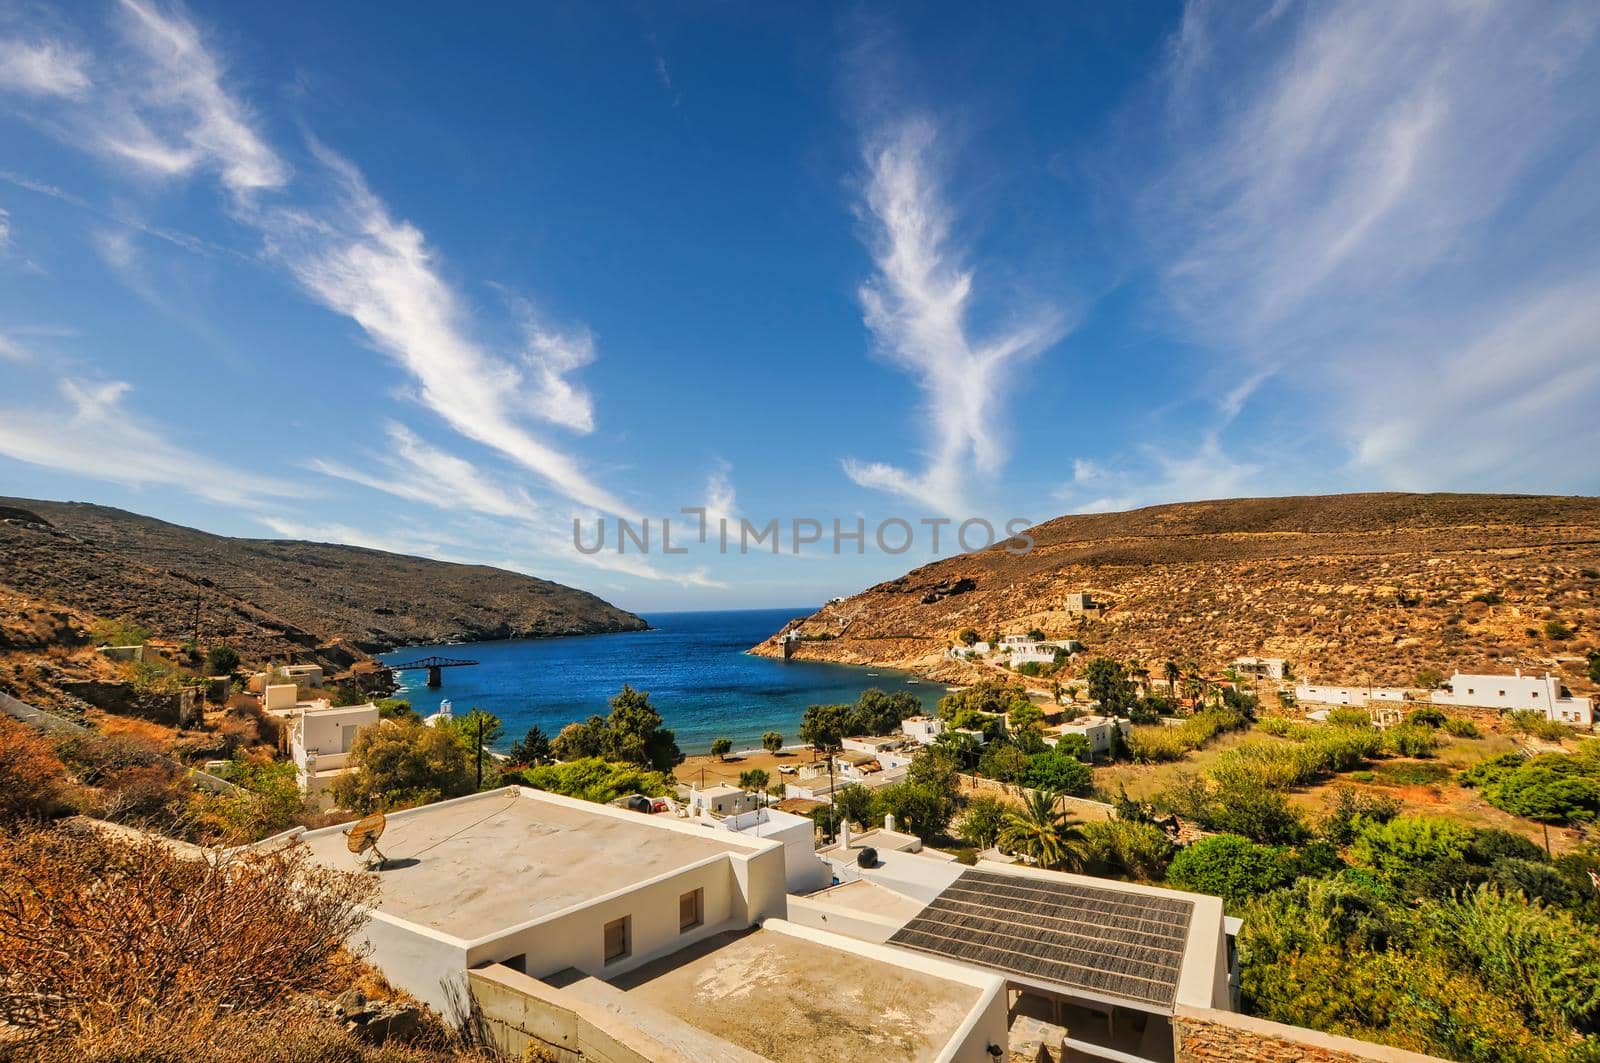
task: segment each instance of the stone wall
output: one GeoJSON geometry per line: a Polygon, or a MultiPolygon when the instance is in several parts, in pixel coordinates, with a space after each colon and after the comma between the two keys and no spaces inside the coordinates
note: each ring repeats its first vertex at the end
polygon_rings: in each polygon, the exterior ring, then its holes
{"type": "Polygon", "coordinates": [[[1220,1063],[1238,1061],[1245,1063],[1444,1063],[1436,1057],[1278,1023],[1235,1013],[1208,1009],[1180,1008],[1173,1019],[1175,1063],[1220,1063]]]}

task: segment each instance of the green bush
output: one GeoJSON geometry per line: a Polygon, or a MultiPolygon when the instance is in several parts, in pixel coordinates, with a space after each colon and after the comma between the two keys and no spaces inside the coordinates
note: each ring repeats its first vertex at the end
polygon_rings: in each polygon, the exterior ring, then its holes
{"type": "Polygon", "coordinates": [[[1047,750],[1028,757],[1022,780],[1028,788],[1078,796],[1089,791],[1092,780],[1092,772],[1089,766],[1076,758],[1053,750],[1047,750]]]}
{"type": "Polygon", "coordinates": [[[1281,792],[1268,788],[1253,774],[1245,773],[1221,779],[1207,778],[1185,773],[1178,776],[1173,784],[1152,797],[1152,806],[1192,822],[1207,830],[1238,835],[1266,844],[1293,844],[1304,839],[1309,834],[1300,815],[1281,792]]]}
{"type": "Polygon", "coordinates": [[[1248,726],[1249,720],[1245,713],[1231,708],[1205,709],[1176,725],[1161,724],[1131,728],[1125,740],[1130,756],[1138,762],[1149,763],[1167,762],[1182,759],[1188,752],[1202,747],[1221,734],[1248,726]]]}
{"type": "Polygon", "coordinates": [[[1437,736],[1431,727],[1418,723],[1407,723],[1390,728],[1383,733],[1382,740],[1384,749],[1399,756],[1424,758],[1433,756],[1438,744],[1437,736]]]}
{"type": "Polygon", "coordinates": [[[148,629],[126,617],[114,619],[99,619],[91,626],[90,633],[91,640],[98,645],[122,646],[133,645],[143,645],[149,640],[151,633],[148,629]]]}
{"type": "Polygon", "coordinates": [[[1008,813],[1016,807],[1013,803],[991,795],[979,794],[970,798],[955,828],[956,836],[978,848],[988,848],[994,845],[1008,813]]]}
{"type": "Polygon", "coordinates": [[[224,645],[212,647],[207,651],[205,665],[207,674],[212,676],[231,675],[239,668],[241,660],[237,651],[230,647],[224,645]]]}
{"type": "Polygon", "coordinates": [[[1405,718],[1406,724],[1419,724],[1431,727],[1439,727],[1444,725],[1448,719],[1442,711],[1432,706],[1423,706],[1412,711],[1405,718]]]}
{"type": "Polygon", "coordinates": [[[1164,830],[1154,824],[1120,819],[1086,822],[1081,828],[1083,850],[1091,865],[1106,873],[1148,882],[1161,882],[1176,849],[1164,830]]]}
{"type": "Polygon", "coordinates": [[[1233,783],[1249,780],[1271,789],[1281,790],[1305,784],[1324,776],[1353,769],[1378,753],[1382,743],[1382,736],[1372,728],[1325,727],[1312,730],[1305,739],[1294,745],[1264,742],[1244,743],[1220,755],[1209,770],[1212,778],[1220,782],[1233,783]]]}
{"type": "Polygon", "coordinates": [[[1479,888],[1456,897],[1423,898],[1412,906],[1359,876],[1348,873],[1327,878],[1308,878],[1247,903],[1239,945],[1244,1009],[1263,1018],[1339,1033],[1473,1063],[1553,1063],[1562,1059],[1593,1059],[1600,1043],[1592,1034],[1600,979],[1600,943],[1593,928],[1577,923],[1569,913],[1529,905],[1519,896],[1479,888]]]}
{"type": "Polygon", "coordinates": [[[506,781],[519,782],[532,788],[600,803],[607,803],[625,795],[664,796],[671,792],[668,778],[662,773],[646,770],[635,765],[608,762],[599,758],[585,758],[579,760],[529,768],[506,776],[506,781]]]}
{"type": "Polygon", "coordinates": [[[1237,911],[1249,899],[1288,884],[1283,847],[1260,844],[1228,833],[1199,840],[1180,850],[1172,860],[1166,875],[1167,884],[1175,888],[1219,896],[1230,911],[1237,911]]]}
{"type": "Polygon", "coordinates": [[[1571,735],[1572,731],[1567,725],[1549,718],[1542,713],[1535,710],[1514,710],[1506,715],[1513,731],[1530,735],[1552,742],[1559,741],[1571,735]]]}
{"type": "Polygon", "coordinates": [[[1386,795],[1376,794],[1347,785],[1339,785],[1332,792],[1327,812],[1317,830],[1325,841],[1340,848],[1347,846],[1369,825],[1387,823],[1398,815],[1402,806],[1399,800],[1386,795]]]}
{"type": "Polygon", "coordinates": [[[1384,823],[1370,824],[1357,836],[1350,849],[1351,857],[1357,864],[1367,867],[1388,879],[1402,879],[1419,870],[1433,868],[1452,861],[1464,861],[1472,841],[1472,832],[1452,820],[1441,817],[1401,816],[1384,823]]]}
{"type": "Polygon", "coordinates": [[[1472,720],[1458,717],[1447,717],[1443,724],[1443,728],[1450,736],[1472,739],[1481,737],[1479,729],[1472,720]]]}
{"type": "Polygon", "coordinates": [[[1326,721],[1329,725],[1339,727],[1362,728],[1370,728],[1372,725],[1370,713],[1366,709],[1348,708],[1336,708],[1329,711],[1326,721]]]}
{"type": "Polygon", "coordinates": [[[1546,622],[1543,626],[1543,633],[1546,638],[1553,641],[1565,641],[1573,636],[1574,630],[1571,626],[1559,620],[1553,619],[1546,622]]]}

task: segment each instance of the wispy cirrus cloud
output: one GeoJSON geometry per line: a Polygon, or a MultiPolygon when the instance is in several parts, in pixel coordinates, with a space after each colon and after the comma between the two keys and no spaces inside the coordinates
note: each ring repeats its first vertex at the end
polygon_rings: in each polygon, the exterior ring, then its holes
{"type": "Polygon", "coordinates": [[[203,167],[214,169],[228,191],[237,197],[284,186],[292,170],[255,130],[250,110],[223,85],[223,66],[207,47],[194,24],[175,12],[165,12],[145,0],[121,0],[125,37],[146,61],[116,90],[125,93],[126,106],[105,109],[94,139],[101,151],[161,174],[182,175],[203,167]]]}
{"type": "Polygon", "coordinates": [[[0,40],[0,88],[36,97],[82,97],[91,87],[87,55],[56,40],[0,40]]]}
{"type": "Polygon", "coordinates": [[[1228,498],[1263,492],[1262,481],[1268,471],[1262,463],[1240,460],[1226,453],[1217,430],[1207,430],[1194,448],[1180,451],[1146,444],[1116,463],[1102,464],[1081,459],[1074,462],[1072,481],[1056,490],[1055,497],[1075,512],[1114,512],[1154,504],[1228,498]]]}
{"type": "Polygon", "coordinates": [[[314,459],[309,466],[321,473],[405,499],[444,509],[460,509],[495,517],[526,521],[539,512],[539,506],[525,490],[501,484],[486,476],[472,463],[424,442],[408,428],[392,421],[385,428],[391,449],[380,459],[383,473],[364,472],[332,459],[314,459]]]}
{"type": "Polygon", "coordinates": [[[0,454],[46,468],[132,486],[158,485],[180,488],[214,501],[232,504],[252,503],[266,498],[302,496],[305,491],[296,485],[246,472],[173,441],[123,403],[133,386],[124,381],[89,381],[68,377],[57,380],[61,405],[0,408],[0,454]]]}
{"type": "Polygon", "coordinates": [[[1060,339],[1066,329],[1063,315],[1057,307],[1029,307],[1013,317],[1014,323],[987,336],[975,336],[970,321],[977,275],[952,232],[952,218],[938,186],[937,129],[928,119],[910,119],[870,135],[865,146],[867,180],[862,210],[876,271],[858,292],[878,356],[916,377],[930,424],[924,468],[917,472],[887,463],[846,459],[845,472],[857,484],[903,496],[948,514],[964,509],[971,474],[996,475],[1007,455],[999,427],[1004,424],[1004,391],[1015,368],[1060,339]]]}
{"type": "MultiPolygon", "coordinates": [[[[137,171],[170,178],[213,173],[228,194],[232,216],[261,234],[270,260],[284,268],[314,301],[350,319],[416,383],[414,397],[458,433],[509,457],[581,506],[626,515],[631,509],[587,474],[574,456],[542,439],[526,422],[537,421],[584,433],[594,429],[593,400],[572,376],[594,358],[592,338],[582,329],[554,330],[520,303],[515,310],[523,347],[502,355],[474,332],[459,295],[442,275],[437,254],[416,224],[394,217],[354,164],[313,141],[310,151],[318,166],[300,178],[256,126],[252,109],[227,84],[227,70],[194,23],[179,10],[144,0],[121,0],[113,25],[123,46],[113,61],[86,65],[106,73],[77,98],[59,100],[51,128],[75,147],[129,164],[137,171]]],[[[126,237],[101,242],[111,264],[126,264],[126,237]]],[[[69,195],[33,182],[43,194],[69,195]]]]}
{"type": "Polygon", "coordinates": [[[1600,184],[1600,115],[1589,101],[1600,70],[1600,9],[1578,1],[1529,6],[1509,0],[1382,7],[1349,0],[1300,8],[1287,18],[1282,5],[1190,3],[1164,75],[1163,174],[1132,209],[1149,220],[1164,290],[1193,339],[1213,351],[1217,376],[1237,381],[1217,407],[1225,424],[1256,400],[1255,385],[1272,376],[1274,396],[1292,399],[1296,428],[1327,438],[1349,457],[1344,476],[1406,487],[1561,489],[1600,482],[1585,455],[1600,448],[1600,426],[1581,411],[1600,402],[1600,324],[1593,310],[1600,271],[1600,243],[1593,239],[1600,184]]]}
{"type": "Polygon", "coordinates": [[[716,526],[720,520],[734,521],[739,517],[739,507],[735,489],[731,477],[732,467],[725,461],[720,461],[707,478],[705,504],[707,526],[716,526]]]}
{"type": "MultiPolygon", "coordinates": [[[[313,299],[355,321],[376,345],[406,370],[420,387],[416,397],[461,435],[507,455],[577,503],[607,512],[629,514],[630,508],[588,476],[573,457],[540,439],[518,417],[528,409],[525,373],[505,358],[494,355],[468,333],[458,294],[440,277],[435,254],[416,225],[393,218],[353,165],[319,145],[314,153],[336,180],[337,193],[331,205],[314,213],[301,208],[267,211],[258,220],[273,258],[284,265],[313,299]]],[[[561,380],[561,373],[576,367],[570,350],[551,340],[540,353],[543,384],[561,380]]],[[[550,403],[560,403],[537,385],[531,394],[550,403]]],[[[562,408],[574,420],[570,405],[562,408]]]]}

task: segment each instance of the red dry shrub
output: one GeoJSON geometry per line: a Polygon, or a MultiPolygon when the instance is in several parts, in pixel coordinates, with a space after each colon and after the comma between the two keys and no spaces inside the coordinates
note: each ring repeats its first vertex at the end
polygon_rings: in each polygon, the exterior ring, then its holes
{"type": "Polygon", "coordinates": [[[349,956],[340,947],[363,922],[377,885],[368,878],[312,863],[303,847],[228,855],[211,851],[199,857],[161,839],[149,838],[130,843],[94,830],[25,828],[0,835],[0,1022],[32,1042],[89,1035],[145,1023],[161,1027],[236,1010],[278,1006],[291,994],[325,985],[349,956]]]}

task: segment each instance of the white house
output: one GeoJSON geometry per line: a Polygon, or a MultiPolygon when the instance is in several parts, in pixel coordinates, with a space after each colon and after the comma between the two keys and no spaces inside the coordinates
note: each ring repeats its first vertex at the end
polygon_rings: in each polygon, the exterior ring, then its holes
{"type": "Polygon", "coordinates": [[[1237,657],[1233,663],[1233,669],[1237,674],[1277,680],[1284,680],[1290,667],[1285,659],[1277,658],[1255,657],[1237,657]]]}
{"type": "Polygon", "coordinates": [[[1592,699],[1573,696],[1561,686],[1559,680],[1547,673],[1541,677],[1524,676],[1518,668],[1512,676],[1455,673],[1444,687],[1434,692],[1431,698],[1435,704],[1477,707],[1504,710],[1532,710],[1542,712],[1548,719],[1584,727],[1593,726],[1592,699]]]}
{"type": "Polygon", "coordinates": [[[903,766],[883,769],[873,773],[864,773],[854,770],[847,774],[837,770],[831,782],[824,766],[823,770],[785,783],[784,797],[827,802],[833,792],[849,786],[863,786],[869,789],[875,789],[905,780],[907,768],[903,766]]]}
{"type": "Polygon", "coordinates": [[[783,843],[787,890],[790,894],[806,894],[826,887],[831,883],[832,873],[828,864],[816,854],[815,843],[816,825],[810,818],[771,808],[758,808],[754,810],[720,816],[703,811],[698,820],[709,828],[734,832],[749,838],[773,840],[783,843]]]}
{"type": "Polygon", "coordinates": [[[907,741],[903,735],[891,736],[852,736],[843,738],[840,744],[844,750],[860,752],[876,757],[882,752],[898,748],[907,741]]]}
{"type": "Polygon", "coordinates": [[[944,729],[944,722],[936,717],[912,716],[901,721],[901,732],[920,745],[931,745],[944,729]]]}
{"type": "Polygon", "coordinates": [[[301,792],[325,805],[332,799],[329,795],[333,781],[350,770],[349,756],[359,730],[380,723],[379,711],[374,704],[334,707],[324,702],[308,703],[290,719],[289,732],[291,756],[296,766],[301,792]]]}
{"type": "Polygon", "coordinates": [[[1302,679],[1295,688],[1294,693],[1297,703],[1342,706],[1365,707],[1371,702],[1402,702],[1410,700],[1410,692],[1403,688],[1355,686],[1314,685],[1302,679]]]}
{"type": "Polygon", "coordinates": [[[1074,639],[1051,640],[1034,640],[1022,634],[1002,637],[999,649],[1004,660],[1014,667],[1030,663],[1053,664],[1058,652],[1075,653],[1083,648],[1081,643],[1074,639]]]}
{"type": "MultiPolygon", "coordinates": [[[[395,868],[375,871],[380,879],[397,876],[374,902],[357,941],[387,979],[459,1023],[469,998],[489,1035],[511,1058],[583,1052],[596,1058],[775,1061],[857,1057],[861,1029],[894,1031],[872,1050],[877,1063],[988,1063],[1007,1042],[1007,996],[1003,977],[940,957],[923,955],[787,921],[785,846],[776,839],[665,816],[648,816],[535,791],[510,787],[391,814],[379,845],[395,868]],[[805,1043],[794,1048],[769,1036],[772,1030],[806,1030],[805,1043]],[[725,980],[738,971],[734,992],[725,980]]],[[[314,861],[343,870],[352,866],[342,826],[300,834],[314,861]]]]}
{"type": "Polygon", "coordinates": [[[273,716],[284,717],[292,716],[297,710],[311,704],[317,704],[326,702],[300,702],[298,698],[298,688],[294,683],[268,685],[263,688],[261,703],[264,710],[273,716]]]}
{"type": "Polygon", "coordinates": [[[758,796],[739,787],[726,784],[720,784],[703,789],[691,787],[689,798],[689,815],[697,817],[718,817],[738,814],[755,809],[759,803],[758,796]]]}
{"type": "Polygon", "coordinates": [[[1061,736],[1074,734],[1081,735],[1088,741],[1091,755],[1109,753],[1111,749],[1113,728],[1119,729],[1125,737],[1131,726],[1130,721],[1103,716],[1085,716],[1061,725],[1043,735],[1044,742],[1054,747],[1061,736]]]}

